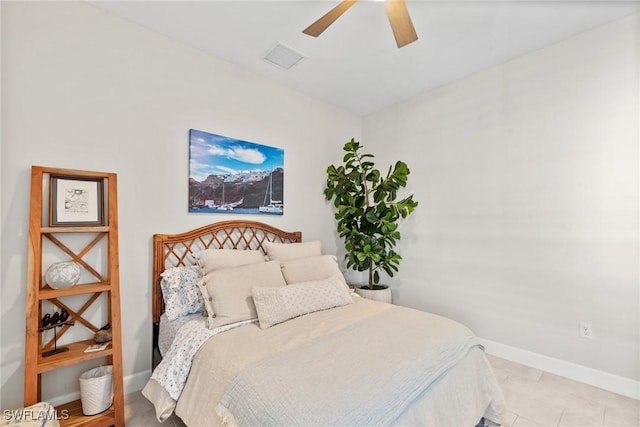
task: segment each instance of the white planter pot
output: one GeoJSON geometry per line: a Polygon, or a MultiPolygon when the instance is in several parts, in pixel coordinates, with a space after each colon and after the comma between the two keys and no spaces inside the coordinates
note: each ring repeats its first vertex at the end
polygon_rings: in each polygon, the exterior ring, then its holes
{"type": "Polygon", "coordinates": [[[382,289],[376,289],[372,290],[365,288],[355,287],[355,292],[359,295],[364,298],[382,302],[392,304],[392,296],[391,291],[389,287],[382,289]]]}

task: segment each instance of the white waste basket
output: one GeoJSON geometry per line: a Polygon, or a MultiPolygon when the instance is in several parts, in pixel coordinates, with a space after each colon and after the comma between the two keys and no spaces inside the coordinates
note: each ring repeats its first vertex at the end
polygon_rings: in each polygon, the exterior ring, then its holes
{"type": "Polygon", "coordinates": [[[94,368],[81,374],[79,379],[82,408],[83,415],[95,415],[106,410],[111,406],[113,399],[112,379],[113,375],[113,366],[109,365],[100,367],[94,368]]]}

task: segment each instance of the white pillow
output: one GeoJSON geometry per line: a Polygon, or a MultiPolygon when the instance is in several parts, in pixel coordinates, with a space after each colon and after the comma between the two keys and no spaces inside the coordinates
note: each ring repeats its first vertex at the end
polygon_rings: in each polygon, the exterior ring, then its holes
{"type": "Polygon", "coordinates": [[[306,257],[313,256],[318,256],[322,254],[322,250],[321,241],[315,241],[296,243],[283,243],[265,242],[261,244],[270,260],[278,260],[282,261],[306,257]]]}
{"type": "Polygon", "coordinates": [[[204,300],[198,287],[198,283],[202,278],[202,274],[199,266],[179,267],[173,267],[166,270],[161,274],[161,282],[160,284],[165,305],[165,313],[170,321],[190,314],[204,311],[204,300]]]}
{"type": "Polygon", "coordinates": [[[261,330],[290,319],[306,314],[349,304],[353,302],[349,292],[338,277],[334,276],[324,280],[298,283],[280,287],[254,287],[252,292],[261,330]]]}
{"type": "Polygon", "coordinates": [[[265,255],[259,250],[247,250],[225,249],[206,249],[194,255],[203,271],[203,275],[208,274],[215,270],[237,267],[239,266],[264,262],[266,261],[265,255]]]}
{"type": "Polygon", "coordinates": [[[286,283],[282,275],[278,260],[261,263],[251,264],[228,269],[215,270],[203,278],[201,288],[210,302],[207,308],[208,316],[208,327],[212,329],[221,326],[245,320],[256,319],[257,315],[252,297],[252,287],[266,287],[285,286],[286,283]]]}
{"type": "Polygon", "coordinates": [[[333,255],[322,255],[320,256],[314,256],[285,261],[281,261],[282,272],[287,284],[311,281],[323,280],[333,276],[337,277],[341,280],[345,287],[348,287],[346,282],[337,262],[337,258],[333,255]]]}

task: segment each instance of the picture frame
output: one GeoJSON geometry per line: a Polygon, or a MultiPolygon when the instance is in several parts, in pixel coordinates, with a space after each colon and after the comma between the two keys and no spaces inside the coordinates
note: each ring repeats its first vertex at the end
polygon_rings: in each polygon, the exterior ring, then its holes
{"type": "Polygon", "coordinates": [[[49,221],[51,227],[70,226],[104,226],[104,187],[102,178],[57,176],[52,175],[50,179],[49,212],[50,216],[49,221]]]}
{"type": "Polygon", "coordinates": [[[279,215],[284,215],[284,184],[285,178],[284,149],[193,129],[189,130],[189,154],[188,213],[279,215]]]}

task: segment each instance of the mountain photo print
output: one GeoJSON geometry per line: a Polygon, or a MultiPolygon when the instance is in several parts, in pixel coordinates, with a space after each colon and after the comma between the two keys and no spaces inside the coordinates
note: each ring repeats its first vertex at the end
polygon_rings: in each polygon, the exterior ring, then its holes
{"type": "Polygon", "coordinates": [[[284,149],[267,146],[192,129],[189,134],[189,212],[204,213],[231,213],[283,215],[284,149]]]}

